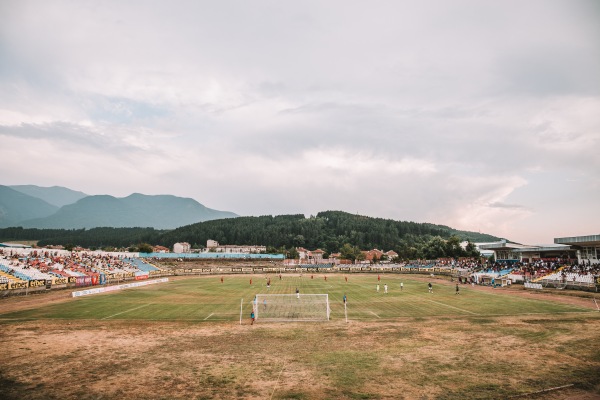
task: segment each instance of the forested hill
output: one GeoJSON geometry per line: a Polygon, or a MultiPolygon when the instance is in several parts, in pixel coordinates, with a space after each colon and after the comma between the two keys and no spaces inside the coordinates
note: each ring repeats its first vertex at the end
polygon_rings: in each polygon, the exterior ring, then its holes
{"type": "Polygon", "coordinates": [[[500,238],[485,234],[455,230],[447,226],[368,217],[337,211],[326,211],[307,218],[303,214],[274,216],[240,217],[208,221],[185,226],[172,230],[155,230],[151,228],[102,228],[71,230],[45,230],[14,228],[0,230],[0,241],[15,240],[40,240],[39,245],[59,244],[64,245],[79,245],[90,248],[119,247],[135,246],[141,243],[158,244],[169,247],[178,242],[188,242],[194,247],[205,247],[207,239],[213,239],[222,244],[251,245],[263,245],[277,249],[297,247],[312,249],[320,248],[330,253],[340,251],[341,247],[346,243],[364,250],[376,248],[386,251],[393,250],[404,257],[428,256],[424,248],[440,245],[438,236],[445,240],[453,236],[461,240],[476,242],[496,241],[500,238]]]}
{"type": "Polygon", "coordinates": [[[337,252],[346,242],[363,250],[375,248],[400,252],[402,249],[436,236],[447,238],[454,235],[460,239],[474,242],[499,240],[499,238],[489,235],[474,232],[458,231],[446,226],[361,216],[339,211],[327,211],[308,218],[301,214],[297,215],[265,216],[215,220],[182,227],[161,235],[161,244],[167,246],[178,241],[185,241],[191,244],[204,245],[209,238],[224,244],[254,244],[271,246],[277,248],[304,247],[310,249],[320,248],[329,252],[337,252]]]}

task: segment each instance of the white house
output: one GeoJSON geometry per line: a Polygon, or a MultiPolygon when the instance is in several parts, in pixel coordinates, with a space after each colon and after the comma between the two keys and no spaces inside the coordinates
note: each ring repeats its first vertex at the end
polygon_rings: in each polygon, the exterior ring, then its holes
{"type": "Polygon", "coordinates": [[[180,242],[173,244],[173,252],[176,253],[189,253],[191,249],[191,247],[189,243],[185,242],[179,243],[180,242]]]}
{"type": "Polygon", "coordinates": [[[206,252],[228,253],[241,254],[262,253],[266,252],[266,246],[252,245],[220,245],[216,240],[207,240],[206,252]]]}

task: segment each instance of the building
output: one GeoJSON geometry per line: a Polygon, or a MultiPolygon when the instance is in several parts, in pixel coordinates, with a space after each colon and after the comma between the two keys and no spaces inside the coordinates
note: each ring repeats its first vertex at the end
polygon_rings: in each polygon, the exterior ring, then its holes
{"type": "Polygon", "coordinates": [[[266,246],[252,245],[220,245],[217,241],[208,239],[206,248],[204,252],[210,252],[236,254],[249,254],[266,253],[266,246]]]}
{"type": "Polygon", "coordinates": [[[381,257],[385,254],[383,251],[376,249],[371,249],[373,250],[366,251],[362,251],[365,257],[364,261],[367,262],[378,262],[383,258],[381,257]]]}
{"type": "Polygon", "coordinates": [[[494,242],[480,245],[479,248],[482,251],[492,251],[496,262],[508,264],[513,264],[521,261],[521,250],[533,248],[533,246],[528,246],[520,244],[514,243],[509,242],[505,240],[502,240],[498,242],[494,242]]]}
{"type": "Polygon", "coordinates": [[[153,246],[153,252],[156,253],[166,253],[170,252],[169,248],[163,246],[157,245],[158,246],[153,246]]]}
{"type": "Polygon", "coordinates": [[[300,262],[307,262],[309,255],[310,251],[302,247],[297,247],[296,250],[298,254],[298,258],[300,262]]]}
{"type": "Polygon", "coordinates": [[[479,248],[483,251],[493,251],[495,261],[500,263],[511,264],[518,262],[531,263],[542,260],[545,261],[553,261],[586,263],[595,264],[600,263],[600,235],[591,235],[575,237],[555,238],[553,244],[539,245],[525,245],[508,242],[504,240],[497,242],[479,245],[479,248]]]}
{"type": "Polygon", "coordinates": [[[191,249],[190,243],[184,242],[178,243],[180,242],[173,244],[173,252],[176,253],[189,253],[191,249]]]}
{"type": "Polygon", "coordinates": [[[591,264],[596,264],[600,263],[600,235],[587,235],[589,236],[567,237],[554,239],[554,243],[557,244],[567,245],[574,249],[579,263],[588,262],[591,264]]]}
{"type": "Polygon", "coordinates": [[[301,264],[318,264],[324,262],[324,255],[326,252],[320,249],[312,250],[308,250],[302,247],[297,247],[296,250],[298,254],[298,262],[301,264]]]}
{"type": "MultiPolygon", "coordinates": [[[[494,255],[494,251],[487,249],[483,249],[482,246],[496,243],[498,242],[495,242],[475,243],[471,242],[479,252],[481,257],[489,258],[489,257],[494,255]]],[[[468,241],[464,241],[460,243],[461,249],[462,247],[465,251],[469,242],[468,241]]]]}
{"type": "Polygon", "coordinates": [[[391,261],[392,260],[398,257],[398,253],[392,250],[390,250],[385,253],[385,254],[387,257],[387,259],[391,261]]]}
{"type": "Polygon", "coordinates": [[[322,262],[325,251],[324,251],[320,249],[316,249],[316,250],[309,252],[309,261],[311,262],[318,263],[322,262]]]}

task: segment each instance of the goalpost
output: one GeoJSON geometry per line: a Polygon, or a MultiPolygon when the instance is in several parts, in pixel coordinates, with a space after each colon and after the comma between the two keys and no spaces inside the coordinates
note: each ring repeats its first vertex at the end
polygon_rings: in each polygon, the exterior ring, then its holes
{"type": "Polygon", "coordinates": [[[330,310],[328,298],[328,294],[257,294],[256,299],[254,304],[256,320],[275,321],[328,321],[330,317],[330,310]]]}

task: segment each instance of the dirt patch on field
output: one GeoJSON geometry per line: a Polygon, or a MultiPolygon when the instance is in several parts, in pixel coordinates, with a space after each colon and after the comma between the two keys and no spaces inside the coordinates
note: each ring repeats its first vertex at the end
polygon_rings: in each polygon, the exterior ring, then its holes
{"type": "Polygon", "coordinates": [[[443,323],[438,320],[317,324],[284,323],[261,325],[158,323],[122,321],[82,321],[76,322],[34,321],[17,324],[3,324],[0,336],[0,397],[7,399],[266,399],[339,399],[458,399],[469,398],[492,399],[518,398],[591,400],[600,398],[597,378],[600,367],[598,347],[600,320],[581,320],[574,317],[561,322],[539,317],[498,317],[492,322],[474,322],[467,319],[443,323]],[[565,385],[573,386],[549,392],[534,392],[565,385]]]}

